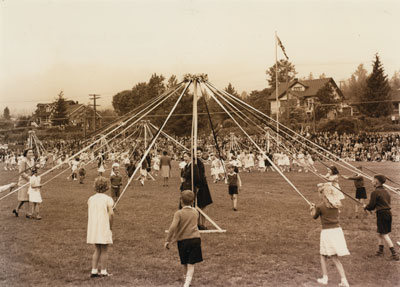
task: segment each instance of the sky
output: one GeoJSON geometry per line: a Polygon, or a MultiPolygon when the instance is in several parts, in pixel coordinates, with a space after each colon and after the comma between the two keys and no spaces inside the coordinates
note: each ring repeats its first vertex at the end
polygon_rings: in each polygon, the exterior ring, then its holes
{"type": "MultiPolygon", "coordinates": [[[[100,94],[100,109],[111,108],[112,96],[121,91],[130,89],[138,83],[148,81],[152,73],[161,74],[167,78],[175,74],[180,81],[185,73],[207,73],[210,82],[223,90],[230,82],[239,93],[268,88],[265,71],[275,63],[275,33],[277,33],[298,73],[297,77],[307,77],[311,72],[316,78],[323,73],[337,82],[348,79],[360,63],[370,72],[375,53],[379,53],[382,63],[389,78],[400,69],[400,39],[398,32],[400,25],[400,1],[364,1],[360,0],[336,1],[271,1],[240,0],[234,1],[218,0],[152,0],[148,1],[98,0],[0,0],[0,115],[7,105],[12,115],[32,113],[38,103],[52,102],[62,90],[66,98],[88,104],[90,94],[100,94]]],[[[278,49],[278,59],[284,58],[282,51],[278,49]]]]}

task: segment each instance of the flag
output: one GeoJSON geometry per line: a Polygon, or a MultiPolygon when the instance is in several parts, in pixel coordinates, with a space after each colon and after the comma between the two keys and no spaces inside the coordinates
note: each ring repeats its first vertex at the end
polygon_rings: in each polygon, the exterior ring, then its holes
{"type": "Polygon", "coordinates": [[[287,60],[289,59],[289,58],[286,53],[285,48],[280,40],[278,36],[276,36],[277,38],[278,44],[281,48],[287,60]]]}

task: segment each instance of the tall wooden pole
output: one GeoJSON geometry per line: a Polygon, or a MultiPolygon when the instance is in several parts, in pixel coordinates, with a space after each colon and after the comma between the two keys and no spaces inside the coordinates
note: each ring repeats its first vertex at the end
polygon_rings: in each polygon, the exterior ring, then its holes
{"type": "Polygon", "coordinates": [[[279,100],[278,85],[279,81],[278,80],[278,68],[277,49],[277,44],[278,46],[277,39],[277,33],[275,30],[275,59],[276,63],[275,67],[276,69],[275,73],[276,81],[276,113],[277,131],[277,142],[279,142],[279,100]]]}

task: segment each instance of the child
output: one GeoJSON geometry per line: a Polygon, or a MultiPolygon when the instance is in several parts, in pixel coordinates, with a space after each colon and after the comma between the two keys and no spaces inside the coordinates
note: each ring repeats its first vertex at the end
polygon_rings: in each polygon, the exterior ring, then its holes
{"type": "Polygon", "coordinates": [[[79,158],[77,157],[72,161],[71,162],[71,169],[72,171],[71,176],[72,180],[76,181],[77,180],[77,176],[79,163],[79,158]]]}
{"type": "Polygon", "coordinates": [[[316,280],[323,285],[327,285],[328,279],[326,259],[331,257],[341,277],[341,282],[339,286],[349,287],[343,266],[337,256],[344,256],[350,254],[348,250],[342,229],[339,224],[339,207],[341,206],[340,199],[331,184],[327,183],[318,184],[319,197],[322,199],[322,203],[316,206],[314,204],[310,207],[311,213],[314,219],[321,218],[322,229],[320,237],[320,258],[323,277],[316,280]]]}
{"type": "Polygon", "coordinates": [[[96,194],[90,197],[88,201],[88,219],[87,242],[89,244],[95,244],[95,251],[92,258],[92,265],[91,278],[107,276],[110,276],[107,271],[108,250],[108,245],[113,243],[112,236],[113,214],[113,206],[114,202],[111,197],[105,194],[106,190],[108,190],[108,182],[106,178],[99,176],[95,181],[95,188],[96,194]],[[98,271],[99,266],[101,271],[99,275],[98,271]]]}
{"type": "Polygon", "coordinates": [[[235,171],[235,167],[232,165],[228,165],[227,170],[227,178],[224,182],[229,185],[228,190],[230,197],[231,195],[232,207],[233,211],[237,211],[237,202],[238,190],[240,189],[241,185],[241,180],[239,174],[235,171]]]}
{"type": "MultiPolygon", "coordinates": [[[[359,173],[358,173],[351,177],[345,176],[341,176],[344,178],[348,180],[353,180],[356,188],[356,192],[355,197],[362,205],[365,205],[365,200],[367,197],[366,191],[364,185],[364,181],[362,175],[359,173]]],[[[356,204],[355,207],[356,218],[358,218],[358,204],[356,204]]],[[[357,169],[362,170],[362,168],[360,165],[357,169]]]]}
{"type": "MultiPolygon", "coordinates": [[[[144,186],[144,182],[147,178],[148,173],[147,168],[148,170],[148,162],[146,159],[142,162],[140,170],[140,174],[139,178],[138,178],[142,186],[144,186]]],[[[139,165],[139,162],[138,163],[139,165]]]]}
{"type": "Polygon", "coordinates": [[[328,168],[327,169],[328,173],[324,176],[324,175],[321,176],[325,178],[325,179],[329,181],[334,188],[334,192],[336,192],[339,200],[341,200],[345,198],[341,190],[339,183],[339,172],[335,165],[334,167],[333,165],[328,168]]]}
{"type": "Polygon", "coordinates": [[[112,170],[110,179],[111,185],[111,195],[115,203],[115,201],[117,201],[120,195],[120,188],[122,185],[122,177],[120,174],[119,169],[119,165],[118,163],[114,163],[112,166],[112,170]]]}
{"type": "Polygon", "coordinates": [[[86,173],[86,168],[85,170],[84,163],[82,162],[80,163],[79,172],[78,170],[79,176],[80,184],[83,184],[84,182],[85,177],[86,173]]]}
{"type": "Polygon", "coordinates": [[[37,169],[33,167],[31,171],[32,175],[30,178],[30,185],[28,191],[29,198],[29,202],[33,204],[31,204],[32,211],[31,209],[31,214],[32,214],[30,218],[38,220],[42,220],[42,217],[40,217],[39,212],[40,203],[42,203],[42,199],[40,190],[41,186],[40,184],[41,178],[40,176],[37,176],[37,169]]]}
{"type": "Polygon", "coordinates": [[[203,261],[202,255],[200,234],[198,228],[198,223],[199,215],[198,211],[194,208],[192,206],[194,199],[194,193],[188,189],[181,192],[181,204],[183,208],[175,212],[173,220],[169,229],[165,244],[165,248],[169,249],[172,242],[177,241],[178,249],[181,263],[184,267],[185,273],[185,280],[184,287],[189,287],[194,273],[194,264],[203,261]]]}
{"type": "Polygon", "coordinates": [[[391,259],[395,261],[399,261],[400,259],[394,248],[393,244],[388,234],[391,232],[392,217],[391,210],[391,199],[390,195],[387,191],[383,186],[387,178],[383,175],[375,175],[372,180],[373,185],[376,189],[371,193],[369,205],[364,205],[364,209],[371,211],[375,209],[376,211],[379,249],[376,254],[378,256],[383,256],[384,244],[383,246],[384,241],[389,247],[392,254],[391,259]]]}

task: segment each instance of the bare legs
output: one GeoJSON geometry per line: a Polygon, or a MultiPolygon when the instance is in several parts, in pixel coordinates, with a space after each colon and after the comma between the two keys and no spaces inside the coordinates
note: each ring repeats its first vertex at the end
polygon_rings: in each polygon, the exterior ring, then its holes
{"type": "Polygon", "coordinates": [[[237,209],[237,194],[232,194],[231,197],[232,203],[232,207],[235,212],[237,209]]]}
{"type": "MultiPolygon", "coordinates": [[[[339,273],[341,278],[341,283],[338,285],[346,287],[349,286],[345,273],[343,266],[338,257],[338,256],[335,255],[331,257],[339,273]]],[[[323,277],[318,279],[318,283],[325,285],[327,285],[328,281],[327,265],[326,260],[327,257],[323,255],[320,255],[321,266],[323,277]]]]}
{"type": "Polygon", "coordinates": [[[31,214],[29,212],[30,207],[29,205],[29,201],[22,201],[18,202],[16,209],[15,209],[17,213],[18,213],[22,206],[26,203],[27,203],[26,209],[27,211],[27,216],[31,216],[31,214]]]}
{"type": "Polygon", "coordinates": [[[193,277],[194,271],[194,264],[184,264],[185,276],[185,280],[184,287],[189,287],[193,277]]]}
{"type": "Polygon", "coordinates": [[[95,251],[92,257],[92,274],[94,274],[94,271],[98,271],[100,268],[102,276],[103,275],[107,275],[107,271],[108,251],[108,245],[106,244],[95,244],[95,251]]]}

